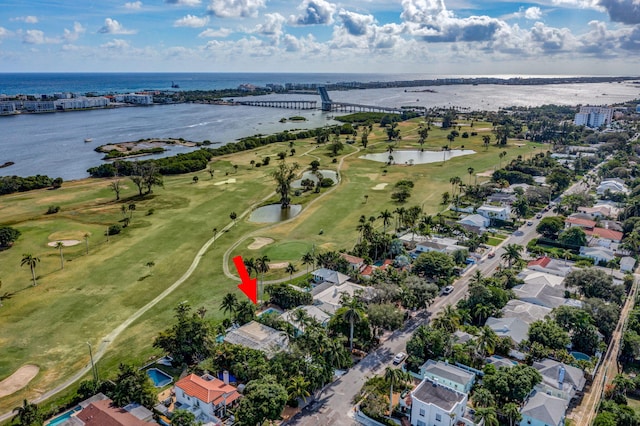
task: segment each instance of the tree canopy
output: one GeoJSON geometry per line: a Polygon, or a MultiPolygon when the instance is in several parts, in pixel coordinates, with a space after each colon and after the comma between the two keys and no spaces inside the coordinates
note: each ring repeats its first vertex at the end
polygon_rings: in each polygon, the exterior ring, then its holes
{"type": "Polygon", "coordinates": [[[244,391],[244,397],[240,402],[237,412],[237,417],[238,423],[242,426],[251,426],[260,425],[266,420],[274,420],[278,419],[288,399],[288,395],[285,387],[279,384],[274,376],[267,375],[261,379],[253,380],[248,383],[244,391]]]}

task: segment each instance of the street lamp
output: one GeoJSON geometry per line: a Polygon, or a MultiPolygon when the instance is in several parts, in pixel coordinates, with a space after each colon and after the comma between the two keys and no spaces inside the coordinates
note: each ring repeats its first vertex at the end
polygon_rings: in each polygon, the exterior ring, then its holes
{"type": "Polygon", "coordinates": [[[89,348],[89,352],[90,356],[92,371],[94,377],[94,381],[97,385],[98,381],[98,377],[97,370],[95,366],[92,351],[92,345],[88,342],[86,342],[89,348]]]}

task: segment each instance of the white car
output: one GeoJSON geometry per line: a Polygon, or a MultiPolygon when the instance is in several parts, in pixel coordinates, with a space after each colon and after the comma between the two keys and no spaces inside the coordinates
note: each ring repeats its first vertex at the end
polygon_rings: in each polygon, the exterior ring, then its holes
{"type": "Polygon", "coordinates": [[[400,352],[396,354],[393,359],[393,364],[395,365],[399,364],[405,359],[407,355],[403,352],[400,352]]]}
{"type": "Polygon", "coordinates": [[[443,290],[443,294],[447,295],[451,293],[454,289],[454,287],[450,285],[448,286],[446,286],[443,290]]]}

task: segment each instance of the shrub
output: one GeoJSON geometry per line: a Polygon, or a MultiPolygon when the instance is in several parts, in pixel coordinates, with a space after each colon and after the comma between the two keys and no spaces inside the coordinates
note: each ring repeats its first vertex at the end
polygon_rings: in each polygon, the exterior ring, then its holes
{"type": "Polygon", "coordinates": [[[330,187],[334,185],[334,181],[330,178],[323,178],[320,182],[320,186],[324,188],[326,188],[330,187]]]}
{"type": "Polygon", "coordinates": [[[0,227],[0,247],[5,248],[11,246],[15,240],[17,240],[20,235],[21,234],[19,230],[6,226],[2,226],[4,227],[0,227]]]}
{"type": "Polygon", "coordinates": [[[114,225],[109,226],[107,233],[109,235],[115,235],[119,234],[122,230],[122,228],[121,226],[117,224],[112,224],[114,225]]]}
{"type": "Polygon", "coordinates": [[[47,211],[46,214],[54,214],[59,212],[60,210],[60,206],[50,205],[52,206],[49,206],[47,211]]]}
{"type": "Polygon", "coordinates": [[[150,208],[147,212],[147,216],[149,216],[153,214],[154,214],[155,210],[154,208],[150,208]]]}

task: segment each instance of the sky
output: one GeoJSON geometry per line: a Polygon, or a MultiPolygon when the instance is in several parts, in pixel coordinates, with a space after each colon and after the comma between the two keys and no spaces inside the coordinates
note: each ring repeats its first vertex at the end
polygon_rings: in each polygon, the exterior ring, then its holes
{"type": "Polygon", "coordinates": [[[319,0],[0,0],[0,72],[325,72],[348,73],[409,73],[471,75],[640,75],[640,0],[541,0],[525,2],[473,0],[352,0],[345,2],[319,0]]]}

